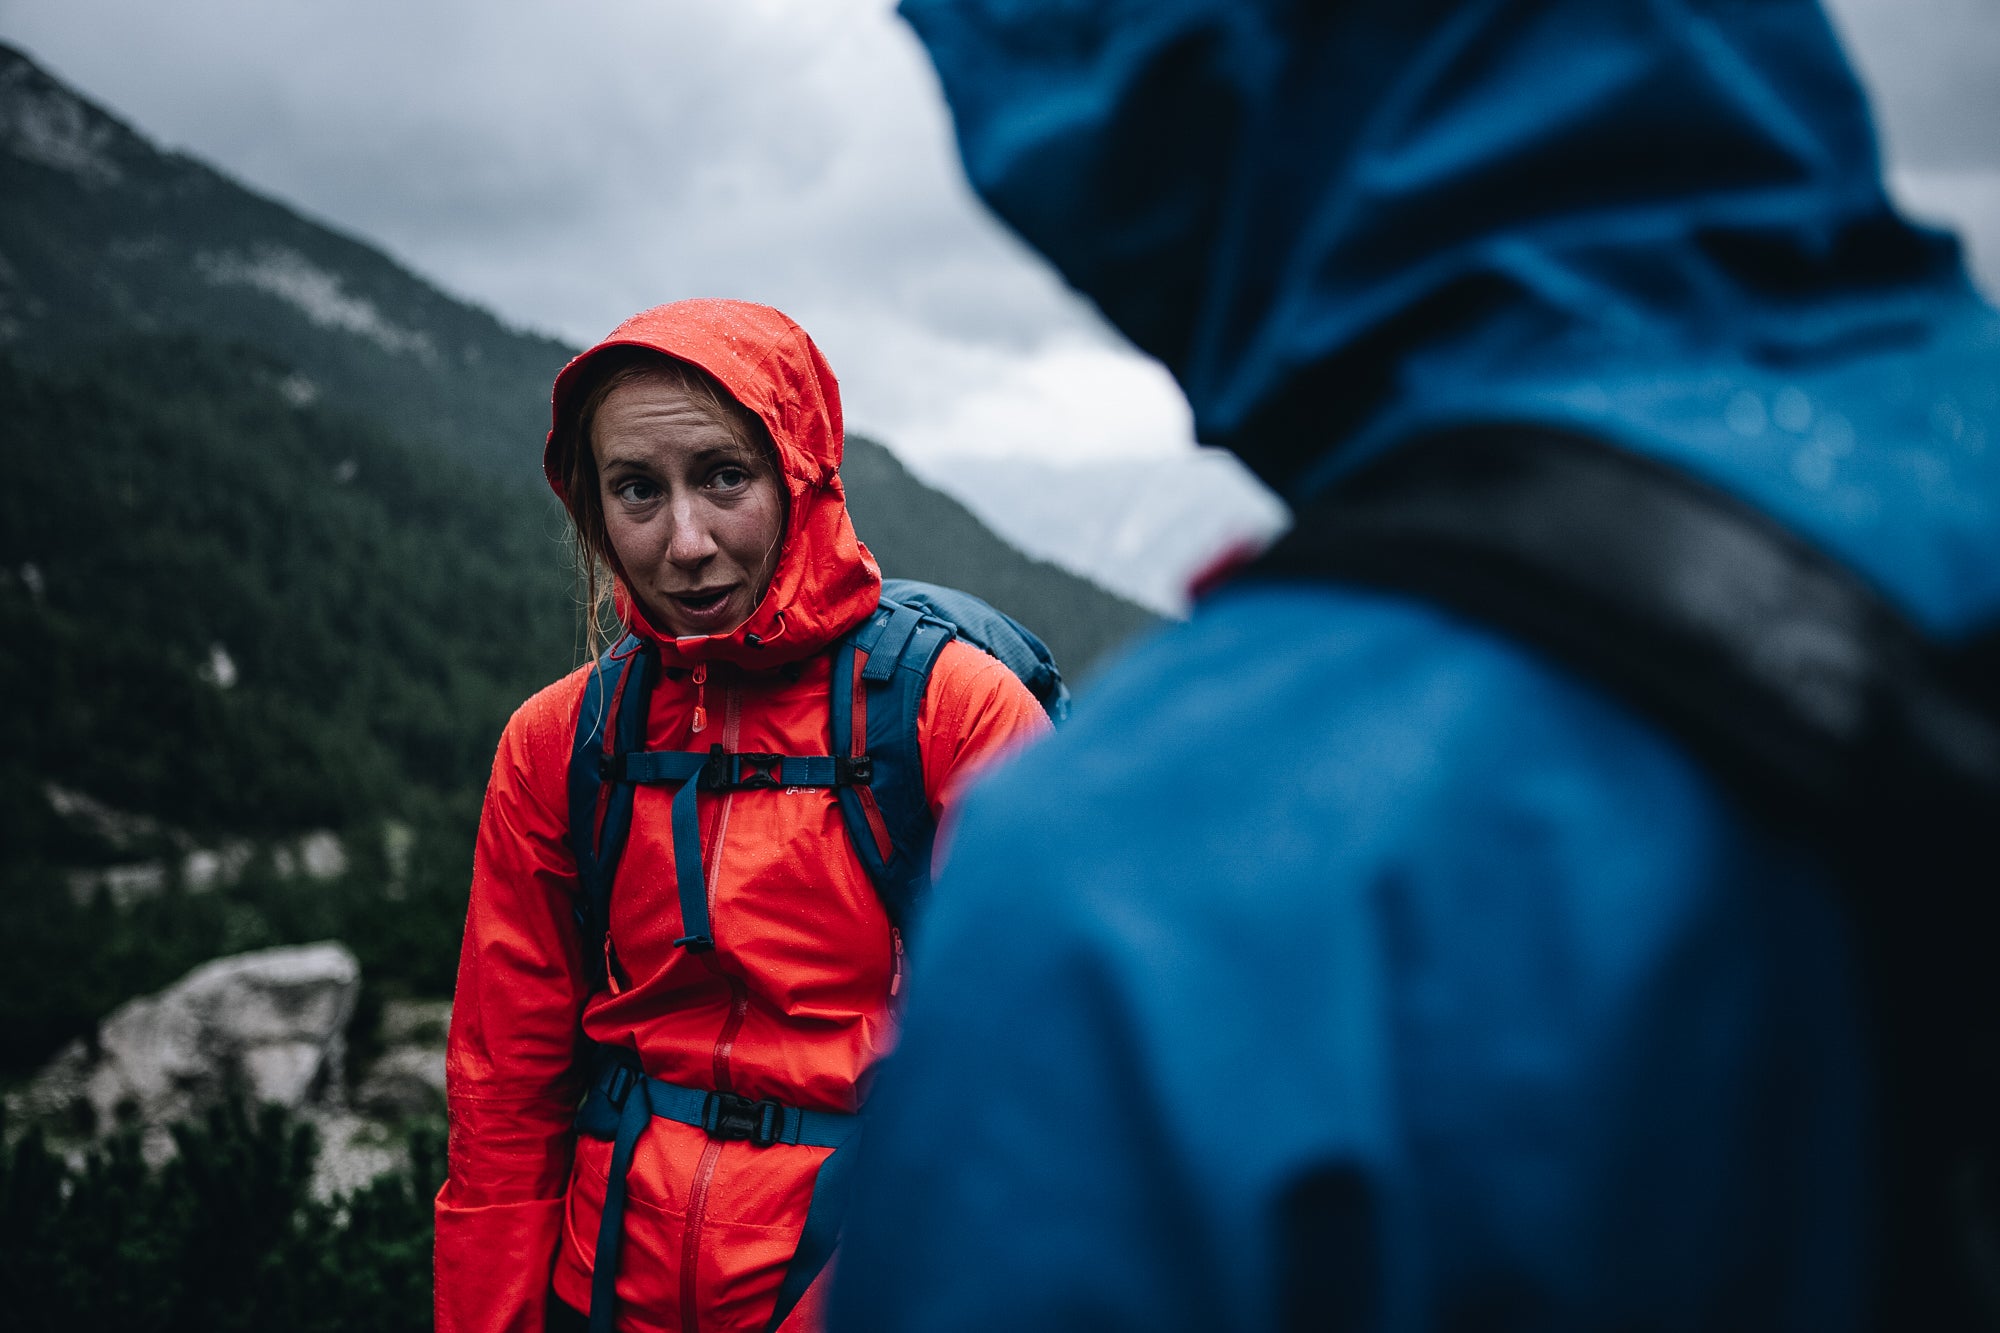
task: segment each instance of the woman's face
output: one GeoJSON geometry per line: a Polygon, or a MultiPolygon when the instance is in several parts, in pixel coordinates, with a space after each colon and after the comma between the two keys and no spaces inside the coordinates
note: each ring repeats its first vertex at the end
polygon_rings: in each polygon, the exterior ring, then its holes
{"type": "Polygon", "coordinates": [[[785,508],[783,487],[768,462],[740,446],[726,427],[679,387],[660,377],[642,376],[621,383],[606,396],[595,415],[591,440],[608,538],[632,592],[654,624],[679,637],[726,634],[745,622],[761,599],[776,566],[783,535],[785,508]]]}

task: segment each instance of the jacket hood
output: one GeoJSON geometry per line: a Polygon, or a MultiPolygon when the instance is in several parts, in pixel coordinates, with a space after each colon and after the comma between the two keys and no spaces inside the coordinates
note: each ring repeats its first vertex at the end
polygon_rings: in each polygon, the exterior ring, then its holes
{"type": "Polygon", "coordinates": [[[635,315],[567,364],[554,381],[551,428],[545,447],[544,473],[559,497],[572,416],[581,408],[588,362],[613,347],[647,347],[701,368],[762,419],[774,443],[788,496],[788,515],[781,553],[767,591],[747,621],[729,634],[678,639],[651,624],[621,576],[617,587],[619,614],[632,629],[658,642],[667,662],[730,661],[751,668],[778,666],[820,652],[874,611],[879,599],[880,568],[852,528],[838,472],[845,439],[836,377],[806,332],[776,309],[744,302],[706,299],[666,304],[635,315]]]}
{"type": "Polygon", "coordinates": [[[1750,358],[1802,355],[1906,315],[1912,287],[1969,293],[1952,241],[1900,221],[1885,200],[1866,103],[1815,0],[1095,0],[902,0],[944,81],[970,180],[987,201],[1144,350],[1165,362],[1188,395],[1201,439],[1230,447],[1279,490],[1294,496],[1315,459],[1364,428],[1394,394],[1410,349],[1457,337],[1512,348],[1531,343],[1729,345],[1750,358]]]}

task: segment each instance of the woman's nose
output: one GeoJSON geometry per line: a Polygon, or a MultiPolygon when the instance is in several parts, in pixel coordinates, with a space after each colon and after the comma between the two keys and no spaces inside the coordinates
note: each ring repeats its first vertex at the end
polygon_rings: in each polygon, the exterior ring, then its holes
{"type": "Polygon", "coordinates": [[[681,498],[672,507],[672,531],[666,552],[668,560],[680,565],[693,565],[701,563],[715,554],[718,548],[700,503],[681,498]]]}

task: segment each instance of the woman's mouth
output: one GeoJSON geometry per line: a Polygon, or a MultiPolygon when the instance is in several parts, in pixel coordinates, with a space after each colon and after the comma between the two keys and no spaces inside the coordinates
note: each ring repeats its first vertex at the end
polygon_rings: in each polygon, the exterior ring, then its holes
{"type": "Polygon", "coordinates": [[[722,623],[730,620],[733,585],[720,588],[701,590],[685,593],[669,594],[667,600],[672,612],[671,619],[676,622],[671,628],[680,636],[709,635],[734,629],[734,622],[722,623]]]}

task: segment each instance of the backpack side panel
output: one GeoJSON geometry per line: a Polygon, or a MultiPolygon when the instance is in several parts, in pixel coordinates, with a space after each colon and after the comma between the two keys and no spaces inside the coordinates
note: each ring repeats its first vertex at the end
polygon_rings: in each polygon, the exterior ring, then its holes
{"type": "Polygon", "coordinates": [[[951,626],[956,635],[1001,661],[1023,682],[1057,724],[1064,722],[1069,710],[1070,695],[1051,653],[1043,641],[1017,620],[970,593],[914,580],[884,579],[882,601],[910,606],[951,626]]]}

